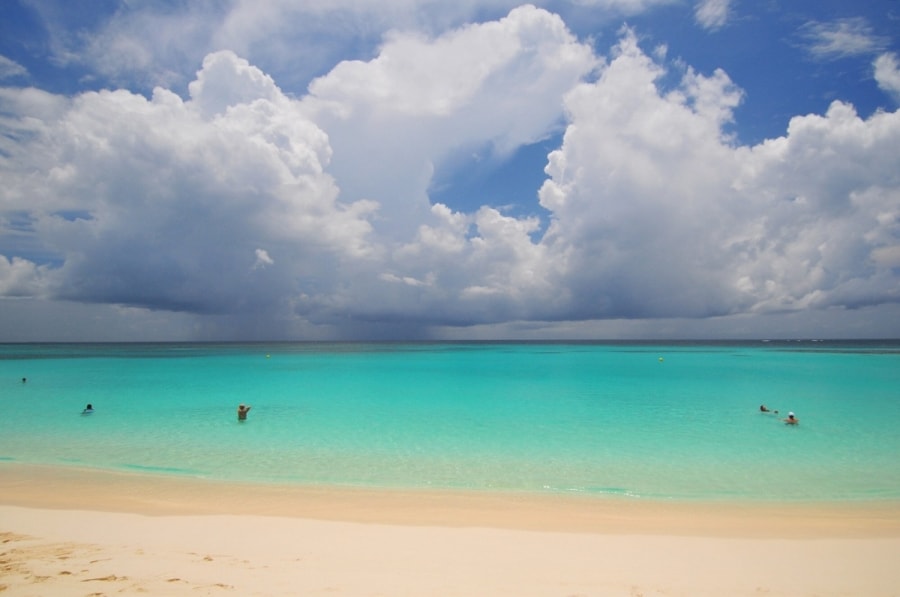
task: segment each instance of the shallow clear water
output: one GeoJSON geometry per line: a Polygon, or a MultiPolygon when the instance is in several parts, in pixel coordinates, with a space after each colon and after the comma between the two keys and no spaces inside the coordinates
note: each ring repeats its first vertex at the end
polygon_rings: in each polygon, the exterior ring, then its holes
{"type": "Polygon", "coordinates": [[[244,481],[415,488],[424,487],[530,491],[569,491],[676,499],[846,500],[900,498],[900,343],[774,343],[562,344],[549,343],[305,344],[0,345],[0,396],[4,411],[0,460],[115,469],[244,481]],[[795,411],[802,424],[788,428],[777,416],[758,412],[760,402],[782,412],[795,411]],[[235,411],[241,401],[253,405],[247,422],[237,422],[235,411]],[[95,405],[94,415],[79,415],[87,402],[95,405]]]}

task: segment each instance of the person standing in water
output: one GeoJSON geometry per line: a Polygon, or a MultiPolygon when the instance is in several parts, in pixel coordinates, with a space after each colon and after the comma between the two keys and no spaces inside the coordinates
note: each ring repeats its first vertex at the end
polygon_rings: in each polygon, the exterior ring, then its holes
{"type": "Polygon", "coordinates": [[[788,417],[782,420],[787,424],[790,425],[795,425],[799,424],[799,419],[796,418],[794,413],[793,412],[789,412],[788,417]]]}
{"type": "Polygon", "coordinates": [[[92,414],[94,411],[92,404],[87,404],[85,408],[82,412],[81,414],[84,415],[92,414]]]}
{"type": "Polygon", "coordinates": [[[251,407],[243,404],[239,404],[237,411],[237,416],[239,421],[247,420],[247,415],[251,407]]]}

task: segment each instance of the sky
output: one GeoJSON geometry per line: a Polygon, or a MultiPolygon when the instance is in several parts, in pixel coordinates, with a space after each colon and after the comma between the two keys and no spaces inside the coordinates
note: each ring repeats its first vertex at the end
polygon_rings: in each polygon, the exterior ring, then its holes
{"type": "Polygon", "coordinates": [[[96,341],[899,338],[900,318],[900,0],[546,0],[526,4],[505,0],[95,0],[6,0],[0,3],[0,341],[96,341]]]}

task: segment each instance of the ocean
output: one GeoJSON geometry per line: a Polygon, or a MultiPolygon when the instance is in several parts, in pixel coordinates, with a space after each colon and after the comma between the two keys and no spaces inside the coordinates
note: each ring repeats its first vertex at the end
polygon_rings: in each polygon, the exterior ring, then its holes
{"type": "Polygon", "coordinates": [[[896,500],[900,492],[900,341],[755,342],[460,343],[0,344],[0,400],[4,422],[0,434],[0,462],[38,464],[243,482],[402,489],[439,489],[607,495],[660,500],[795,501],[896,500]],[[252,406],[246,421],[237,420],[236,409],[241,402],[252,406]],[[788,427],[781,420],[793,410],[801,424],[788,427]],[[780,414],[759,412],[760,403],[780,414]],[[81,414],[88,402],[94,414],[81,414]]]}

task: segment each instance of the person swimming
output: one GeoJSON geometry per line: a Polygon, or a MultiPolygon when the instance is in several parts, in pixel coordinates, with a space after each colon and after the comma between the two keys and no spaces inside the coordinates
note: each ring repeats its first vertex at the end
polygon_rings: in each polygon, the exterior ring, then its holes
{"type": "Polygon", "coordinates": [[[247,415],[251,407],[243,404],[239,404],[237,411],[237,416],[239,421],[247,420],[247,415]]]}
{"type": "Polygon", "coordinates": [[[80,414],[85,415],[92,414],[94,411],[92,404],[88,403],[82,413],[80,414]]]}
{"type": "Polygon", "coordinates": [[[783,419],[784,423],[790,425],[796,425],[799,423],[799,419],[797,418],[793,412],[789,412],[787,418],[783,419]]]}

